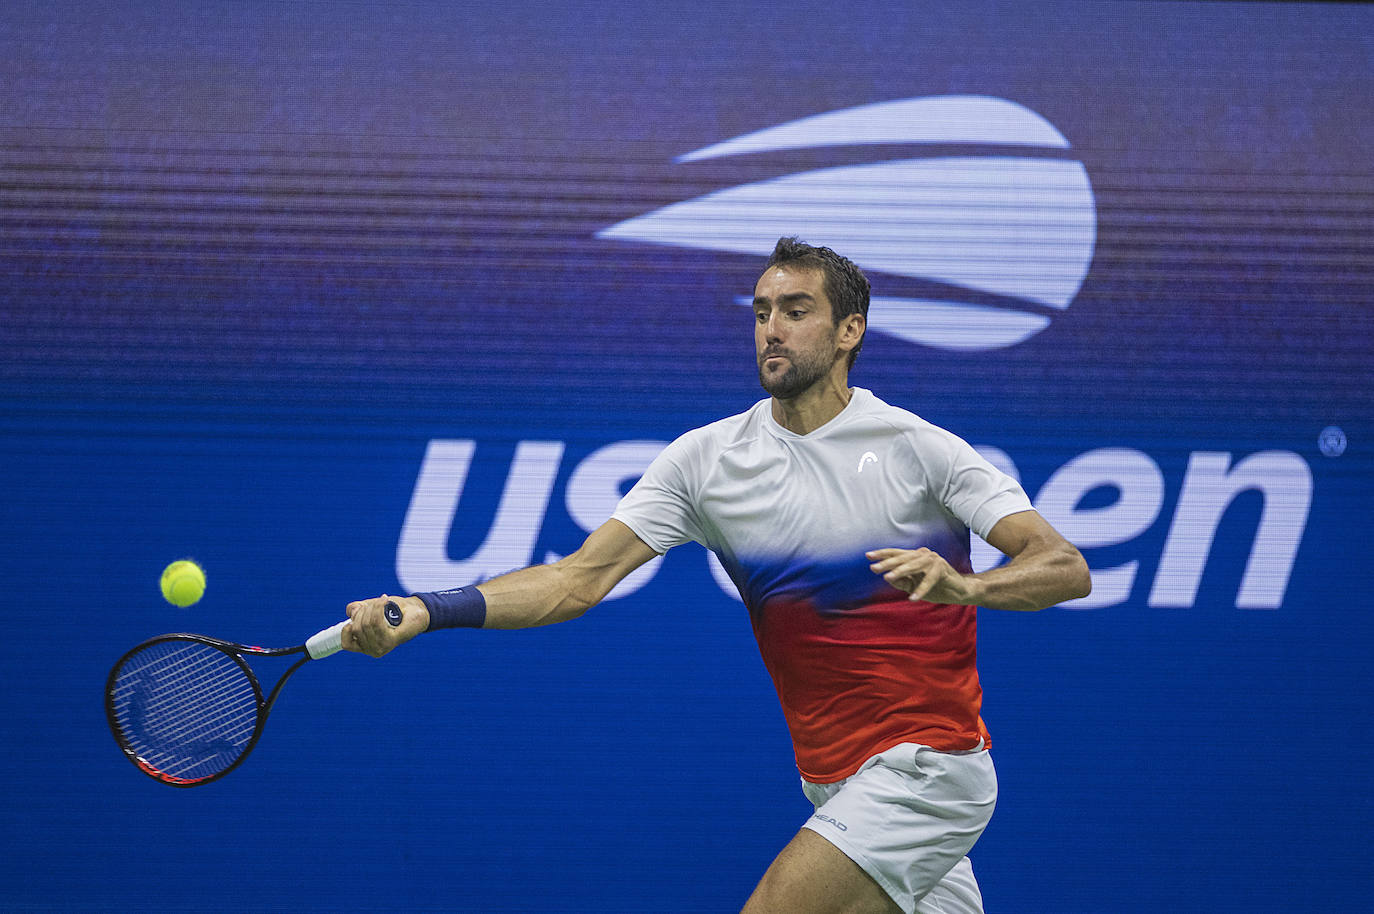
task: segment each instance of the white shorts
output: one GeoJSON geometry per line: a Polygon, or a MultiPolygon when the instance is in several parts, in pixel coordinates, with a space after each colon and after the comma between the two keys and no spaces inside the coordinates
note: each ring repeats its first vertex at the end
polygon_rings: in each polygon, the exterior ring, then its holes
{"type": "Polygon", "coordinates": [[[804,793],[817,809],[804,826],[827,839],[868,873],[904,911],[925,914],[983,914],[982,898],[966,855],[989,822],[997,799],[996,775],[989,752],[981,749],[950,754],[908,742],[871,757],[852,777],[829,785],[802,781],[804,793]]]}

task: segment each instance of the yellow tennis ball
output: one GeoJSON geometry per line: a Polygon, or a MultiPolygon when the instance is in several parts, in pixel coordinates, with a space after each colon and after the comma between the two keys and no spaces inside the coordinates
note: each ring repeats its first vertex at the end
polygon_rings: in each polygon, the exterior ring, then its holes
{"type": "Polygon", "coordinates": [[[168,565],[162,572],[160,583],[163,596],[169,603],[181,607],[187,607],[197,602],[203,595],[206,585],[206,578],[203,570],[192,560],[179,560],[168,565]]]}

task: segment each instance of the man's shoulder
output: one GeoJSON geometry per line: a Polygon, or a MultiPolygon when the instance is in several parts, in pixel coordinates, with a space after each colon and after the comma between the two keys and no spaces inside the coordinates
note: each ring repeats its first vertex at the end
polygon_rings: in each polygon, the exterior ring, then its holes
{"type": "Polygon", "coordinates": [[[743,412],[720,419],[689,431],[680,436],[677,441],[699,446],[727,447],[741,440],[751,438],[757,435],[769,401],[765,399],[759,401],[743,412]]]}
{"type": "Polygon", "coordinates": [[[861,414],[864,419],[889,426],[895,431],[922,434],[950,434],[946,431],[913,412],[905,408],[887,403],[866,389],[855,388],[855,396],[860,398],[861,414]]]}
{"type": "Polygon", "coordinates": [[[684,478],[699,478],[710,471],[723,453],[742,444],[759,439],[759,403],[744,412],[718,420],[682,433],[662,450],[654,462],[661,472],[672,466],[684,478]]]}
{"type": "Polygon", "coordinates": [[[932,459],[951,460],[969,447],[960,436],[904,408],[886,403],[868,391],[863,390],[862,421],[868,424],[870,428],[877,426],[883,434],[899,437],[906,441],[912,454],[923,460],[932,459]]]}

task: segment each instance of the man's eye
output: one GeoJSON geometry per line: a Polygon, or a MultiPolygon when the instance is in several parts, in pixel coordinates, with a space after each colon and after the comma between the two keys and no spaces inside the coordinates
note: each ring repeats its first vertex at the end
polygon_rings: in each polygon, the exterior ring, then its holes
{"type": "Polygon", "coordinates": [[[793,319],[800,319],[807,313],[803,310],[793,310],[789,312],[789,316],[793,319]]]}

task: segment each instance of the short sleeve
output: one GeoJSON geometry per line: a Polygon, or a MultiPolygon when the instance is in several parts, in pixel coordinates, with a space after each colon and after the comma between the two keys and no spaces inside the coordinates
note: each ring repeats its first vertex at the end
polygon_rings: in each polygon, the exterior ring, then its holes
{"type": "Polygon", "coordinates": [[[611,517],[629,527],[639,538],[657,552],[662,553],[674,546],[693,540],[700,542],[702,537],[696,518],[693,495],[696,488],[691,482],[700,470],[692,458],[696,450],[688,436],[683,436],[670,444],[654,459],[641,478],[621,500],[611,517]]]}
{"type": "Polygon", "coordinates": [[[956,436],[949,435],[948,474],[942,500],[948,510],[961,520],[972,532],[985,539],[999,520],[1008,515],[1033,509],[1030,501],[1017,481],[992,465],[971,446],[956,436]]]}

